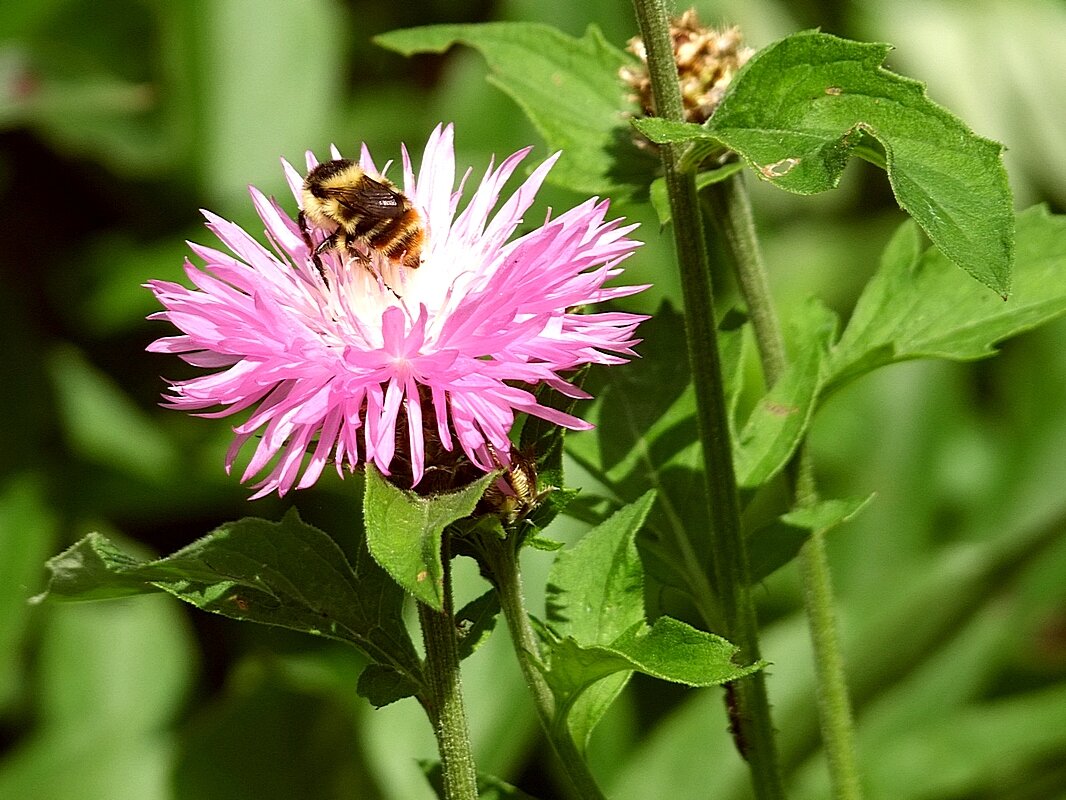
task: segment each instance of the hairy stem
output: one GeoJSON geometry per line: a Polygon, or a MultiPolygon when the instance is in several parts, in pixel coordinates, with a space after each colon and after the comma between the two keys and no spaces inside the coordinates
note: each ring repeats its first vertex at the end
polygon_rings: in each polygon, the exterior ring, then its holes
{"type": "MultiPolygon", "coordinates": [[[[862,795],[855,753],[852,715],[843,661],[838,639],[830,572],[825,549],[824,532],[815,530],[800,552],[799,561],[804,590],[804,601],[815,656],[816,684],[821,728],[835,800],[860,800],[862,795]]],[[[709,214],[732,254],[737,281],[749,310],[767,386],[773,386],[787,367],[787,356],[756,234],[749,197],[742,176],[738,174],[708,188],[705,194],[709,214]]],[[[809,506],[818,501],[812,463],[806,446],[802,446],[789,468],[793,480],[796,506],[809,506]]]]}
{"type": "MultiPolygon", "coordinates": [[[[736,482],[719,355],[706,248],[694,173],[678,169],[679,158],[672,144],[660,148],[670,204],[683,291],[690,363],[697,400],[697,421],[703,453],[707,500],[710,517],[715,582],[726,627],[724,634],[740,648],[740,657],[748,662],[759,660],[758,624],[751,589],[748,556],[741,530],[736,482]]],[[[773,800],[784,797],[764,676],[761,672],[734,682],[727,697],[736,747],[748,761],[757,800],[773,800]]],[[[665,6],[662,0],[633,0],[646,52],[657,114],[666,119],[682,121],[682,107],[665,6]]]]}
{"type": "Polygon", "coordinates": [[[450,553],[445,552],[443,561],[444,571],[444,610],[440,611],[418,602],[418,612],[426,653],[425,668],[429,681],[430,697],[423,702],[433,726],[440,755],[445,796],[446,800],[477,800],[478,795],[476,769],[470,740],[462,694],[451,586],[450,553]]]}
{"type": "Polygon", "coordinates": [[[493,538],[485,542],[481,550],[483,562],[497,591],[519,664],[535,705],[539,719],[553,749],[560,761],[578,796],[585,800],[605,800],[605,795],[601,791],[576,745],[563,719],[557,719],[555,698],[540,669],[542,661],[539,643],[530,622],[524,599],[516,545],[513,539],[504,540],[493,538]]]}

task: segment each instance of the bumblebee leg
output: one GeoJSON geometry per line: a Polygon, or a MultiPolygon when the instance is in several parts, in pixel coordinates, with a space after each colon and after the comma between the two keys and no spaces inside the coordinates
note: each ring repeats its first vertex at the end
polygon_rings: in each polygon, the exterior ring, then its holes
{"type": "Polygon", "coordinates": [[[299,226],[304,240],[311,254],[311,258],[314,265],[328,287],[329,283],[324,267],[319,257],[321,252],[330,247],[324,247],[324,245],[335,240],[335,234],[329,237],[316,247],[311,239],[310,228],[307,222],[304,212],[301,210],[298,215],[297,220],[299,226]]]}
{"type": "Polygon", "coordinates": [[[338,232],[334,232],[328,236],[313,249],[313,254],[317,256],[326,251],[338,249],[338,232]]]}

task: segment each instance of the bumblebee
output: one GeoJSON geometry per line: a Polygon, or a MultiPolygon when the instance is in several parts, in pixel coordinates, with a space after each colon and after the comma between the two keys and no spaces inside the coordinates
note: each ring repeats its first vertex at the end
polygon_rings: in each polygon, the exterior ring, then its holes
{"type": "MultiPolygon", "coordinates": [[[[510,459],[512,464],[499,479],[506,484],[506,489],[501,488],[498,481],[491,484],[485,492],[479,504],[479,512],[497,515],[505,525],[511,525],[530,514],[551,490],[538,492],[538,478],[535,459],[530,455],[512,448],[510,459]]],[[[495,457],[495,453],[490,446],[490,450],[495,457]]]]}
{"type": "Polygon", "coordinates": [[[303,208],[298,218],[316,266],[325,277],[319,257],[327,251],[349,252],[365,263],[369,260],[355,245],[361,245],[409,268],[419,268],[425,232],[421,217],[408,198],[393,184],[383,177],[371,177],[353,160],[339,159],[321,163],[312,169],[305,179],[302,189],[303,208]],[[328,229],[335,225],[335,230],[316,246],[312,246],[309,226],[328,229]]]}

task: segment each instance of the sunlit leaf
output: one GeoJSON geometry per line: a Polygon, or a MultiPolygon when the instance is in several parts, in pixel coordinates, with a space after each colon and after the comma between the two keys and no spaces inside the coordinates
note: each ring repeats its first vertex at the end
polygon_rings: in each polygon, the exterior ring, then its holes
{"type": "Polygon", "coordinates": [[[379,567],[361,545],[353,564],[326,533],[302,522],[292,511],[279,523],[249,517],[223,526],[172,555],[155,561],[144,561],[125,554],[100,534],[91,534],[47,563],[51,576],[44,598],[66,600],[99,599],[162,590],[207,611],[238,619],[274,625],[352,643],[376,661],[396,669],[413,683],[421,680],[420,664],[402,619],[403,592],[379,567]]]}
{"type": "Polygon", "coordinates": [[[809,31],[792,35],[758,52],[732,83],[720,106],[705,126],[648,119],[636,123],[641,132],[656,142],[717,141],[738,152],[763,179],[790,191],[806,195],[836,187],[851,152],[870,136],[883,146],[888,177],[900,206],[910,214],[952,261],[999,294],[1007,295],[1011,289],[1014,225],[1011,194],[1001,159],[1002,145],[977,136],[957,118],[928,98],[921,83],[894,74],[880,66],[890,49],[888,45],[847,41],[827,34],[809,31]]]}
{"type": "Polygon", "coordinates": [[[398,584],[420,601],[439,611],[443,609],[443,573],[441,549],[443,531],[451,523],[471,515],[489,483],[496,475],[490,474],[456,492],[426,497],[394,487],[373,468],[367,468],[364,501],[364,516],[369,550],[377,561],[398,584]]]}
{"type": "Polygon", "coordinates": [[[615,513],[572,548],[561,552],[549,578],[548,609],[551,632],[549,671],[545,674],[576,741],[583,747],[592,730],[634,671],[692,686],[714,686],[750,673],[762,665],[739,666],[732,661],[737,649],[725,640],[668,617],[661,617],[649,626],[645,619],[643,595],[643,571],[634,540],[654,501],[653,493],[615,513]]]}
{"type": "Polygon", "coordinates": [[[903,225],[885,250],[878,273],[866,287],[838,344],[830,351],[828,389],[836,388],[868,371],[887,364],[915,358],[940,358],[966,361],[992,356],[995,344],[1066,313],[1066,217],[1050,214],[1045,207],[1032,207],[1018,216],[1017,251],[1013,294],[1006,301],[989,294],[957,274],[939,250],[924,247],[918,231],[911,222],[903,225]]]}
{"type": "MultiPolygon", "coordinates": [[[[644,621],[643,571],[636,546],[636,536],[656,498],[653,492],[648,492],[638,501],[625,507],[588,533],[572,547],[558,553],[548,579],[546,600],[547,620],[557,634],[585,644],[609,644],[631,626],[644,621]]],[[[578,698],[569,712],[568,724],[575,741],[584,747],[593,729],[628,681],[630,672],[624,671],[591,687],[578,698]]]]}
{"type": "Polygon", "coordinates": [[[748,675],[762,668],[762,663],[740,666],[732,661],[738,648],[720,637],[694,628],[681,621],[668,617],[660,617],[651,627],[642,622],[633,626],[609,645],[581,646],[571,638],[561,640],[552,650],[548,682],[564,701],[571,699],[592,683],[616,672],[627,670],[640,672],[664,680],[691,686],[715,686],[748,675]]]}
{"type": "Polygon", "coordinates": [[[500,22],[472,25],[436,25],[395,31],[375,37],[376,43],[407,55],[424,52],[443,52],[458,42],[477,49],[487,60],[493,76],[489,79],[517,102],[552,149],[561,149],[564,154],[549,176],[550,181],[587,194],[607,195],[616,200],[645,196],[659,160],[635,146],[626,115],[634,111],[618,72],[622,66],[631,63],[633,58],[610,45],[595,26],[590,26],[583,38],[576,39],[551,26],[537,23],[500,22]]]}

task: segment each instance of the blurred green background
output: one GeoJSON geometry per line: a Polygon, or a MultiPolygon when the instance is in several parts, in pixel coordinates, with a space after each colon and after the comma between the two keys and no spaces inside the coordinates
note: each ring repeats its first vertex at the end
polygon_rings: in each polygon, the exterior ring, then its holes
{"type": "MultiPolygon", "coordinates": [[[[230,426],[157,408],[162,379],[188,375],[178,360],[143,352],[167,327],[144,319],[157,308],[142,284],[149,278],[180,280],[187,239],[212,244],[196,210],[205,207],[259,231],[245,188],[252,183],[294,210],[277,161],[336,144],[349,155],[365,140],[380,161],[397,155],[401,141],[417,156],[430,129],[441,120],[456,123],[458,162],[480,174],[489,159],[533,143],[538,161],[549,153],[514,105],[484,80],[485,63],[471,50],[405,60],[371,44],[374,34],[418,24],[496,20],[542,21],[578,36],[593,22],[619,47],[635,32],[629,3],[513,0],[395,3],[317,0],[15,0],[0,7],[0,365],[0,408],[0,798],[16,800],[410,799],[431,798],[416,760],[436,757],[430,729],[412,700],[375,712],[352,691],[362,659],[342,646],[201,614],[164,597],[71,606],[29,606],[25,600],[43,588],[43,561],[93,529],[148,552],[171,552],[227,520],[250,514],[276,519],[294,503],[306,519],[335,533],[350,530],[358,508],[358,481],[327,476],[312,490],[257,502],[221,469],[230,426]]],[[[817,418],[812,442],[825,496],[878,495],[874,504],[830,541],[868,795],[872,800],[1066,798],[1066,321],[1007,343],[998,359],[971,365],[916,362],[882,371],[836,396],[817,418]]],[[[985,135],[1004,142],[1018,205],[1066,206],[1066,48],[1066,5],[1036,0],[821,2],[697,3],[705,22],[740,23],[753,47],[806,27],[896,45],[887,66],[928,83],[931,95],[985,135]]],[[[745,798],[747,774],[728,741],[721,696],[636,679],[594,737],[591,758],[612,798],[745,798]]],[[[784,308],[815,292],[846,316],[900,215],[881,173],[854,163],[839,191],[803,199],[752,187],[776,295],[784,308]]],[[[783,759],[796,799],[827,797],[797,575],[789,566],[760,590],[771,691],[783,759]]],[[[463,666],[478,764],[542,798],[565,797],[503,636],[498,634],[463,666]]],[[[648,246],[629,262],[628,281],[656,283],[626,307],[647,312],[678,296],[669,245],[647,207],[614,208],[640,222],[648,246]]],[[[533,608],[551,556],[533,551],[525,561],[533,608]]],[[[549,187],[528,219],[583,199],[549,187]]],[[[458,563],[460,600],[483,589],[469,563],[458,563]]],[[[572,541],[582,526],[560,518],[550,535],[572,541]]]]}

